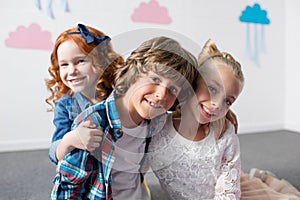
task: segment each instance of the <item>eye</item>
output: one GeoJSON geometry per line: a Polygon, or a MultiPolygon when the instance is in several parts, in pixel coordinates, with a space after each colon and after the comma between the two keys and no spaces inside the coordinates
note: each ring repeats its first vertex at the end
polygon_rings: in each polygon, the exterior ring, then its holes
{"type": "Polygon", "coordinates": [[[79,64],[85,63],[87,60],[85,59],[80,59],[76,62],[79,64]]]}
{"type": "Polygon", "coordinates": [[[208,86],[208,89],[211,94],[216,94],[217,93],[217,89],[216,88],[212,86],[208,86]]]}
{"type": "Polygon", "coordinates": [[[152,81],[157,84],[158,84],[162,81],[157,77],[151,77],[152,81]]]}
{"type": "Polygon", "coordinates": [[[225,104],[229,106],[231,106],[233,104],[229,99],[225,99],[225,104]]]}
{"type": "Polygon", "coordinates": [[[170,86],[169,89],[169,90],[172,94],[177,95],[179,91],[179,89],[178,88],[174,86],[170,86]]]}
{"type": "Polygon", "coordinates": [[[59,66],[62,70],[63,69],[67,67],[69,65],[66,63],[60,63],[59,66]]]}

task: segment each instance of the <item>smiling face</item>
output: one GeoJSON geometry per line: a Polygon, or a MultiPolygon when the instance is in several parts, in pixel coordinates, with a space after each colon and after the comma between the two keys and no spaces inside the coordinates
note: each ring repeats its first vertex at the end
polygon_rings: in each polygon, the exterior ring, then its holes
{"type": "Polygon", "coordinates": [[[157,74],[153,72],[149,72],[146,74],[141,74],[134,84],[131,85],[123,98],[124,107],[126,107],[129,114],[132,120],[138,125],[143,119],[153,119],[159,115],[164,113],[171,108],[175,101],[177,96],[180,92],[181,88],[170,79],[162,77],[157,74]]]}
{"type": "Polygon", "coordinates": [[[73,41],[69,40],[64,42],[58,47],[57,52],[60,75],[62,82],[74,92],[80,92],[84,94],[88,97],[93,98],[95,97],[95,86],[99,77],[99,76],[94,69],[92,58],[84,54],[76,44],[73,41]]]}
{"type": "Polygon", "coordinates": [[[203,124],[223,118],[226,114],[230,107],[235,101],[240,93],[242,89],[242,84],[236,77],[232,69],[232,68],[220,63],[216,63],[216,64],[205,68],[201,70],[201,74],[202,78],[199,80],[197,88],[195,92],[196,96],[196,100],[194,99],[187,103],[188,104],[193,105],[191,111],[199,123],[203,124]]]}

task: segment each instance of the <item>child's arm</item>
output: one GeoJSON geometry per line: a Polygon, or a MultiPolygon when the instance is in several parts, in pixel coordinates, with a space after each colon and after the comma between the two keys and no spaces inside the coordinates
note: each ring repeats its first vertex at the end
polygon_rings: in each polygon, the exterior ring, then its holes
{"type": "Polygon", "coordinates": [[[240,175],[241,171],[240,150],[239,141],[237,136],[235,133],[231,133],[230,138],[223,144],[227,146],[224,153],[222,160],[221,169],[221,173],[218,178],[217,181],[215,189],[215,199],[240,199],[240,175]]]}
{"type": "Polygon", "coordinates": [[[70,120],[69,113],[64,103],[56,103],[54,111],[54,118],[53,122],[55,127],[55,131],[52,137],[51,145],[49,150],[49,154],[50,160],[56,164],[60,160],[62,160],[67,153],[71,151],[75,148],[86,150],[93,152],[98,145],[99,147],[101,139],[102,131],[94,128],[94,125],[87,122],[88,124],[83,123],[75,129],[71,131],[71,126],[74,121],[70,120]],[[80,133],[81,138],[81,142],[77,133],[80,133]]]}
{"type": "Polygon", "coordinates": [[[56,157],[58,160],[62,160],[66,154],[76,148],[79,149],[86,150],[93,154],[96,148],[100,147],[103,132],[100,130],[96,128],[95,124],[89,121],[87,121],[82,123],[75,129],[66,133],[60,142],[57,146],[56,153],[56,157]]]}
{"type": "Polygon", "coordinates": [[[50,160],[56,164],[57,164],[58,160],[56,156],[56,150],[58,145],[61,141],[65,134],[69,132],[71,130],[71,126],[73,121],[71,120],[70,113],[67,108],[70,105],[67,98],[63,99],[63,98],[59,100],[59,101],[55,103],[53,124],[55,128],[54,132],[52,136],[51,143],[49,151],[49,156],[50,160]]]}

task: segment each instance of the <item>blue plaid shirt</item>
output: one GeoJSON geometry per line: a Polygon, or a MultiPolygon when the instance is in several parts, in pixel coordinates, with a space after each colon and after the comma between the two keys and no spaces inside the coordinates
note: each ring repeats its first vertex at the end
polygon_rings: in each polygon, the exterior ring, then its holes
{"type": "Polygon", "coordinates": [[[90,120],[94,122],[99,129],[103,130],[104,133],[100,148],[95,157],[91,155],[88,151],[77,149],[75,149],[66,155],[62,161],[58,162],[57,173],[54,182],[54,186],[51,195],[51,199],[89,199],[93,200],[112,199],[111,180],[111,170],[115,158],[114,155],[115,142],[122,136],[121,124],[115,103],[114,91],[106,100],[89,107],[76,117],[72,125],[72,129],[76,128],[82,121],[90,120]],[[95,159],[96,156],[99,160],[95,159]]]}

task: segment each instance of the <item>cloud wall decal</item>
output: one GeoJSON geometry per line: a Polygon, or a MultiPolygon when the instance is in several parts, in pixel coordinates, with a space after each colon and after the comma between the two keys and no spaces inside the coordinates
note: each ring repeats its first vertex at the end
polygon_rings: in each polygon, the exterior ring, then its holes
{"type": "Polygon", "coordinates": [[[245,10],[243,10],[241,15],[239,19],[240,19],[241,22],[251,23],[262,24],[270,24],[270,21],[267,16],[267,12],[266,10],[262,10],[259,4],[257,4],[257,3],[252,6],[254,7],[248,6],[247,6],[245,10]]]}
{"type": "Polygon", "coordinates": [[[53,47],[53,43],[51,40],[51,33],[48,31],[42,31],[40,26],[37,24],[33,23],[28,27],[21,26],[17,27],[16,31],[12,32],[9,33],[9,37],[5,41],[5,45],[8,47],[15,48],[32,49],[51,50],[53,47]]]}
{"type": "Polygon", "coordinates": [[[138,8],[135,9],[133,14],[131,16],[132,21],[137,22],[155,23],[160,24],[170,24],[172,20],[171,19],[168,14],[168,11],[166,7],[160,6],[156,0],[150,0],[150,2],[148,3],[141,3],[138,8]]]}

